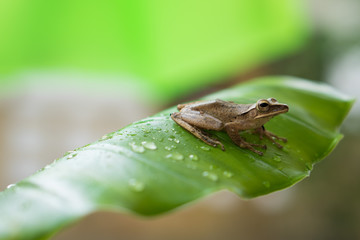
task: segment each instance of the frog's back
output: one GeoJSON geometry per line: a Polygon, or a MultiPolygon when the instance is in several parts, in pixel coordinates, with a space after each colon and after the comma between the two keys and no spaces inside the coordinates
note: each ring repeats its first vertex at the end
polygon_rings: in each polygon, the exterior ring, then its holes
{"type": "MultiPolygon", "coordinates": [[[[247,111],[252,104],[238,104],[233,102],[229,102],[219,99],[215,99],[217,100],[212,100],[200,101],[187,104],[183,104],[182,108],[181,109],[185,107],[189,108],[192,110],[199,111],[203,113],[208,114],[224,122],[226,122],[230,120],[230,119],[242,114],[247,111]]],[[[178,105],[178,108],[180,111],[179,107],[178,105]]]]}

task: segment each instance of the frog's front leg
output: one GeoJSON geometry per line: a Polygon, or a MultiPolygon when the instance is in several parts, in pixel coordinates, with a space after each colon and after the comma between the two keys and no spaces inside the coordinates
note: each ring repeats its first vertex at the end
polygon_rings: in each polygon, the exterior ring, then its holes
{"type": "Polygon", "coordinates": [[[246,148],[256,153],[261,156],[263,155],[263,152],[260,151],[254,148],[255,147],[259,147],[265,149],[266,149],[266,145],[255,144],[246,142],[239,134],[240,129],[238,128],[236,124],[227,124],[225,127],[225,129],[227,133],[234,143],[238,145],[238,146],[242,148],[246,148]]]}
{"type": "Polygon", "coordinates": [[[277,139],[285,143],[287,142],[287,139],[285,138],[280,137],[266,130],[264,126],[261,127],[256,129],[255,128],[255,132],[259,134],[261,140],[262,138],[263,140],[263,136],[267,137],[270,141],[274,143],[278,148],[283,148],[283,146],[274,140],[277,139]]]}
{"type": "Polygon", "coordinates": [[[187,112],[176,112],[171,114],[171,118],[178,124],[185,129],[195,136],[200,139],[207,144],[217,148],[218,144],[224,152],[225,150],[224,145],[218,140],[211,137],[200,129],[198,128],[202,128],[210,130],[221,130],[223,126],[221,122],[215,118],[205,115],[205,116],[193,111],[187,112]]]}

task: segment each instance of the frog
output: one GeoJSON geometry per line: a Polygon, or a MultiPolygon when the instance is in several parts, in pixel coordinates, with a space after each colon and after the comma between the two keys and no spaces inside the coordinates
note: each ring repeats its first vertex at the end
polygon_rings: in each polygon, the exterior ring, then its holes
{"type": "Polygon", "coordinates": [[[219,99],[198,101],[177,105],[178,112],[171,113],[170,115],[173,121],[202,141],[211,146],[215,147],[219,146],[221,150],[225,151],[224,145],[210,134],[207,130],[218,131],[225,131],[232,141],[241,148],[247,149],[261,156],[265,153],[256,148],[267,150],[266,144],[257,144],[248,142],[238,133],[241,131],[250,131],[258,135],[261,141],[265,136],[280,149],[284,147],[277,141],[287,142],[286,138],[278,136],[266,130],[264,124],[277,115],[288,112],[289,108],[287,104],[280,103],[274,98],[260,99],[255,103],[249,104],[242,104],[231,101],[226,101],[219,99]]]}

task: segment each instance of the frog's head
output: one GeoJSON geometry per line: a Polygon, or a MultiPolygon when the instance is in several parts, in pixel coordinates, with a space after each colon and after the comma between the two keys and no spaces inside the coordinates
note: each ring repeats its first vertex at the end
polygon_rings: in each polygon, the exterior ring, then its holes
{"type": "Polygon", "coordinates": [[[275,116],[279,114],[288,112],[289,108],[286,104],[277,103],[279,102],[275,99],[273,98],[269,98],[267,99],[262,99],[258,100],[256,104],[255,104],[257,112],[255,119],[271,117],[275,116]]]}

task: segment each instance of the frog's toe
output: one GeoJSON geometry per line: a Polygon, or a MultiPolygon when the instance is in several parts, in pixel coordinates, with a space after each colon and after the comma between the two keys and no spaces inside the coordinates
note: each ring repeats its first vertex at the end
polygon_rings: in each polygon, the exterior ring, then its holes
{"type": "Polygon", "coordinates": [[[258,147],[263,149],[267,149],[267,147],[264,143],[263,145],[261,144],[249,143],[249,145],[251,145],[253,147],[258,147]]]}
{"type": "Polygon", "coordinates": [[[220,146],[222,151],[225,151],[225,148],[223,144],[219,144],[219,146],[220,146]]]}
{"type": "Polygon", "coordinates": [[[251,151],[261,156],[263,156],[263,152],[259,151],[255,149],[250,149],[251,151]]]}

